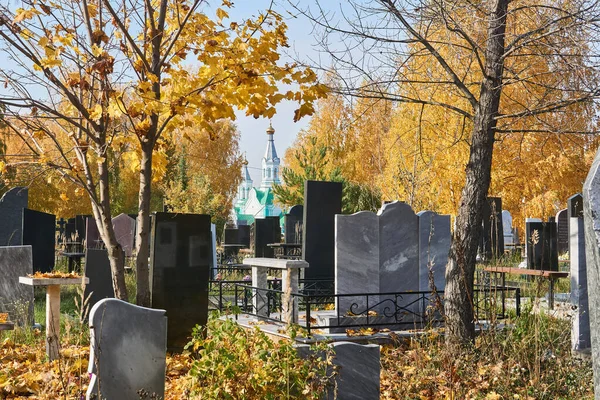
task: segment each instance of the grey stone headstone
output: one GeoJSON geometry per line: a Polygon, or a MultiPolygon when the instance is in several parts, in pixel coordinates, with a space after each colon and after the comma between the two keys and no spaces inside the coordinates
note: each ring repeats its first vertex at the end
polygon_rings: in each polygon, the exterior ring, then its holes
{"type": "Polygon", "coordinates": [[[396,201],[383,205],[379,212],[380,258],[380,269],[379,280],[380,292],[399,292],[418,291],[419,285],[419,222],[417,216],[408,204],[396,201]]]}
{"type": "Polygon", "coordinates": [[[296,205],[291,207],[288,213],[284,216],[285,238],[285,243],[296,244],[300,244],[302,241],[303,212],[304,208],[303,205],[296,205]]]}
{"type": "Polygon", "coordinates": [[[304,192],[304,203],[303,226],[302,257],[311,266],[304,271],[304,278],[308,281],[334,281],[334,265],[335,215],[341,214],[342,202],[342,183],[335,182],[305,181],[304,192]]]}
{"type": "Polygon", "coordinates": [[[112,219],[113,228],[115,232],[116,238],[119,243],[122,247],[126,257],[132,257],[135,246],[135,240],[136,220],[128,215],[126,214],[120,214],[112,219]]]}
{"type": "Polygon", "coordinates": [[[587,272],[587,283],[589,307],[590,325],[594,379],[595,393],[595,399],[600,400],[600,150],[596,155],[583,187],[583,199],[585,239],[585,245],[587,272]]]}
{"type": "Polygon", "coordinates": [[[86,217],[86,226],[85,241],[87,249],[101,249],[105,246],[101,239],[99,230],[96,223],[95,219],[92,217],[86,217]]]}
{"type": "Polygon", "coordinates": [[[193,326],[206,324],[208,316],[208,291],[209,267],[212,261],[212,240],[210,216],[195,214],[178,214],[158,212],[154,214],[151,237],[150,270],[153,308],[165,309],[169,318],[168,341],[168,349],[179,352],[188,342],[193,326]]]}
{"type": "Polygon", "coordinates": [[[11,246],[22,245],[23,209],[28,208],[28,188],[24,187],[16,187],[7,191],[0,199],[0,246],[11,246]]]}
{"type": "Polygon", "coordinates": [[[89,311],[97,303],[101,300],[107,298],[114,298],[114,292],[110,264],[106,249],[88,249],[86,250],[85,263],[85,276],[89,278],[89,283],[85,286],[84,299],[89,299],[87,304],[89,311]]]}
{"type": "Polygon", "coordinates": [[[571,303],[574,309],[574,314],[572,320],[572,329],[571,334],[572,350],[576,352],[588,352],[591,347],[589,310],[587,280],[587,270],[585,254],[586,250],[583,218],[579,218],[575,217],[570,219],[570,236],[569,245],[571,296],[571,303]]]}
{"type": "Polygon", "coordinates": [[[140,400],[140,391],[148,394],[148,398],[163,399],[165,389],[167,318],[164,310],[160,310],[141,307],[116,299],[104,299],[97,303],[90,312],[90,356],[88,372],[92,375],[86,395],[86,399],[103,399],[140,400]]]}
{"type": "Polygon", "coordinates": [[[418,213],[419,221],[419,291],[432,291],[429,278],[430,262],[436,291],[443,291],[445,287],[445,274],[451,243],[451,220],[449,215],[440,215],[431,211],[422,211],[418,213]]]}
{"type": "MultiPolygon", "coordinates": [[[[379,250],[380,243],[379,234],[379,220],[376,214],[368,211],[364,211],[351,215],[335,215],[335,294],[379,293],[379,261],[380,257],[379,250]]],[[[366,312],[366,300],[364,296],[354,297],[339,297],[337,306],[342,314],[351,311],[355,314],[360,314],[366,312]]],[[[369,297],[370,306],[378,303],[378,298],[369,297]]]]}
{"type": "Polygon", "coordinates": [[[54,215],[28,209],[23,209],[23,227],[22,231],[23,235],[22,241],[23,245],[32,245],[33,266],[34,272],[49,272],[53,270],[55,263],[55,243],[56,237],[55,233],[56,219],[54,215]]]}
{"type": "Polygon", "coordinates": [[[543,270],[558,271],[557,227],[555,222],[526,222],[527,259],[527,265],[529,269],[543,270]],[[535,243],[534,236],[537,235],[537,243],[535,243]]]}
{"type": "Polygon", "coordinates": [[[569,251],[569,236],[570,238],[569,230],[569,226],[570,222],[568,216],[568,209],[563,209],[558,212],[555,217],[555,220],[557,224],[557,248],[559,254],[563,254],[569,251]]]}
{"type": "MultiPolygon", "coordinates": [[[[332,363],[338,367],[337,374],[335,378],[335,388],[330,388],[327,392],[324,398],[328,400],[376,400],[380,398],[380,373],[381,369],[380,358],[380,346],[376,344],[363,345],[347,342],[337,342],[329,345],[333,348],[335,354],[332,363]]],[[[311,355],[312,351],[308,345],[298,345],[297,350],[300,356],[305,358],[311,355]]]]}
{"type": "Polygon", "coordinates": [[[512,216],[508,210],[503,210],[502,213],[503,236],[505,246],[510,245],[515,245],[514,238],[514,234],[512,226],[513,221],[512,216]]]}
{"type": "Polygon", "coordinates": [[[19,283],[19,277],[28,275],[33,273],[32,248],[28,245],[26,246],[20,246],[0,247],[0,312],[8,312],[10,319],[14,322],[21,324],[28,324],[33,322],[33,304],[34,298],[33,287],[19,283]]]}

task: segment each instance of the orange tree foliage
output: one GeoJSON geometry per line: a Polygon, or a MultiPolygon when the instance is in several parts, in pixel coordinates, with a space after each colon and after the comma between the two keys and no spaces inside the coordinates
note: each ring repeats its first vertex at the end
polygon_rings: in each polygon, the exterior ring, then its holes
{"type": "MultiPolygon", "coordinates": [[[[300,135],[294,147],[287,152],[285,160],[291,168],[296,168],[289,155],[306,144],[304,137],[313,135],[335,150],[328,168],[341,167],[348,179],[374,183],[387,200],[396,199],[407,201],[417,210],[430,209],[443,213],[456,214],[465,180],[465,169],[470,150],[469,139],[473,121],[461,110],[469,110],[470,106],[464,96],[439,68],[431,54],[417,51],[398,71],[396,79],[400,82],[396,93],[381,97],[403,99],[390,108],[383,99],[363,99],[358,89],[352,104],[335,95],[318,103],[317,111],[308,129],[300,135]]],[[[597,145],[596,107],[592,101],[586,101],[586,89],[598,83],[598,75],[590,69],[584,28],[577,33],[569,26],[569,40],[559,31],[541,40],[510,49],[506,59],[505,78],[500,107],[489,195],[503,197],[503,207],[512,213],[514,223],[521,227],[526,217],[549,217],[565,206],[567,197],[580,191],[597,145]],[[568,83],[581,91],[570,89],[571,103],[561,103],[566,94],[562,89],[568,83]],[[561,49],[562,55],[548,55],[543,50],[544,46],[561,49]],[[535,109],[538,105],[555,104],[557,110],[535,109]],[[560,64],[554,57],[569,58],[570,67],[560,64]]],[[[481,79],[478,57],[457,33],[447,29],[443,21],[435,21],[427,29],[430,40],[435,40],[436,48],[476,97],[481,79]]],[[[508,43],[522,33],[556,17],[552,8],[527,7],[530,2],[524,0],[511,3],[509,21],[508,43]]],[[[479,28],[469,23],[473,17],[458,9],[449,22],[458,26],[468,26],[476,46],[483,47],[486,33],[483,25],[479,28]]],[[[375,98],[380,92],[370,83],[363,86],[375,98]]],[[[335,93],[340,83],[334,81],[330,83],[335,93]]]]}
{"type": "Polygon", "coordinates": [[[190,140],[193,128],[186,127],[176,131],[174,135],[175,147],[174,155],[178,163],[170,180],[160,186],[164,194],[164,202],[172,212],[201,213],[212,215],[212,221],[222,228],[229,215],[238,185],[241,180],[240,170],[242,165],[242,159],[239,149],[239,141],[240,135],[235,125],[230,120],[223,120],[213,124],[212,128],[213,136],[203,135],[190,140]]]}

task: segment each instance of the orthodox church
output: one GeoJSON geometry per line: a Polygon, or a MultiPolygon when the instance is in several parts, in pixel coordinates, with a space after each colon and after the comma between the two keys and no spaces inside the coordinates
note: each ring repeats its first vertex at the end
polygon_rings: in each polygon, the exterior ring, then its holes
{"type": "Polygon", "coordinates": [[[262,162],[261,185],[257,188],[253,186],[253,182],[248,170],[248,162],[245,160],[242,171],[242,181],[238,188],[238,197],[234,204],[234,208],[232,214],[232,218],[235,225],[249,225],[253,223],[255,218],[263,218],[273,216],[281,217],[283,213],[280,207],[274,204],[274,197],[272,188],[274,184],[280,184],[279,171],[280,173],[280,159],[278,158],[274,142],[274,129],[271,124],[266,132],[268,137],[266,150],[262,162]]]}

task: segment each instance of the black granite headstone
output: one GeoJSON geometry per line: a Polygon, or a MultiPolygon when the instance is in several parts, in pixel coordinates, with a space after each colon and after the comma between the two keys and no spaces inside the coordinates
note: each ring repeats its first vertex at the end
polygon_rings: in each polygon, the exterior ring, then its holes
{"type": "Polygon", "coordinates": [[[24,187],[16,187],[7,191],[0,199],[0,246],[16,246],[22,244],[23,209],[27,208],[28,204],[28,189],[24,187]]]}
{"type": "Polygon", "coordinates": [[[569,251],[569,225],[568,212],[566,208],[558,212],[555,219],[557,223],[557,239],[558,253],[563,254],[569,251]]]}
{"type": "Polygon", "coordinates": [[[97,249],[89,248],[86,250],[85,263],[85,276],[89,278],[89,283],[85,286],[84,298],[88,299],[87,308],[89,311],[99,301],[105,298],[114,298],[114,292],[110,264],[106,249],[97,249]]]}
{"type": "Polygon", "coordinates": [[[279,223],[279,217],[268,217],[263,219],[257,218],[252,226],[254,242],[254,253],[255,257],[274,258],[274,249],[267,244],[280,243],[281,239],[281,229],[279,223]]]}
{"type": "Polygon", "coordinates": [[[241,244],[245,246],[245,248],[250,248],[250,225],[241,225],[239,226],[238,227],[238,236],[239,244],[241,244]]]}
{"type": "Polygon", "coordinates": [[[303,257],[309,264],[309,268],[305,269],[304,274],[305,280],[322,281],[334,281],[334,252],[335,230],[335,214],[341,214],[342,200],[342,183],[334,182],[305,181],[304,192],[303,239],[302,253],[303,257]]]}
{"type": "Polygon", "coordinates": [[[568,198],[567,203],[567,210],[569,221],[571,217],[583,218],[583,199],[582,195],[578,193],[568,198]]]}
{"type": "Polygon", "coordinates": [[[25,208],[23,211],[23,216],[22,241],[23,245],[32,245],[32,250],[33,268],[34,272],[40,272],[45,273],[53,270],[55,263],[55,233],[56,219],[55,215],[29,209],[25,208]]]}
{"type": "Polygon", "coordinates": [[[303,217],[304,209],[303,205],[296,205],[291,207],[288,213],[284,216],[285,238],[285,243],[294,244],[300,244],[302,241],[302,235],[303,217]]]}
{"type": "Polygon", "coordinates": [[[227,244],[240,244],[239,241],[239,230],[236,228],[225,228],[224,233],[224,243],[227,244]]]}
{"type": "Polygon", "coordinates": [[[78,238],[77,241],[81,243],[86,239],[86,231],[87,221],[88,217],[93,219],[93,215],[76,215],[75,220],[75,226],[77,238],[78,238]]]}
{"type": "Polygon", "coordinates": [[[152,307],[167,310],[168,328],[167,347],[174,351],[179,351],[188,343],[193,326],[206,325],[208,316],[208,291],[209,269],[212,253],[211,219],[209,215],[164,213],[158,212],[154,214],[151,238],[150,271],[152,282],[152,307]]]}
{"type": "Polygon", "coordinates": [[[502,218],[502,200],[498,197],[488,197],[486,202],[484,203],[483,218],[483,230],[481,238],[481,243],[482,253],[485,260],[490,260],[495,257],[498,258],[504,254],[504,238],[502,218]]]}
{"type": "Polygon", "coordinates": [[[77,235],[76,224],[76,218],[70,218],[66,221],[65,230],[65,236],[64,241],[69,242],[73,242],[78,241],[77,235]]]}
{"type": "Polygon", "coordinates": [[[555,222],[526,222],[527,258],[527,265],[528,269],[543,270],[558,271],[558,256],[557,233],[557,227],[555,222]]]}

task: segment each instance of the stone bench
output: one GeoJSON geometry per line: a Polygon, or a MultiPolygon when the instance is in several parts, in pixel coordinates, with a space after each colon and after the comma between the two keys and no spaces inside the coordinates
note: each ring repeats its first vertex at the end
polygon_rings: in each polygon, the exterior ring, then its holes
{"type": "Polygon", "coordinates": [[[298,323],[298,300],[292,295],[298,293],[299,279],[299,272],[301,268],[308,268],[309,264],[305,261],[301,260],[296,260],[265,258],[245,258],[242,264],[252,266],[252,286],[257,290],[253,298],[253,306],[259,319],[267,317],[269,313],[265,297],[260,295],[261,290],[267,293],[268,287],[267,277],[268,275],[268,269],[282,269],[282,320],[287,324],[298,323]]]}

